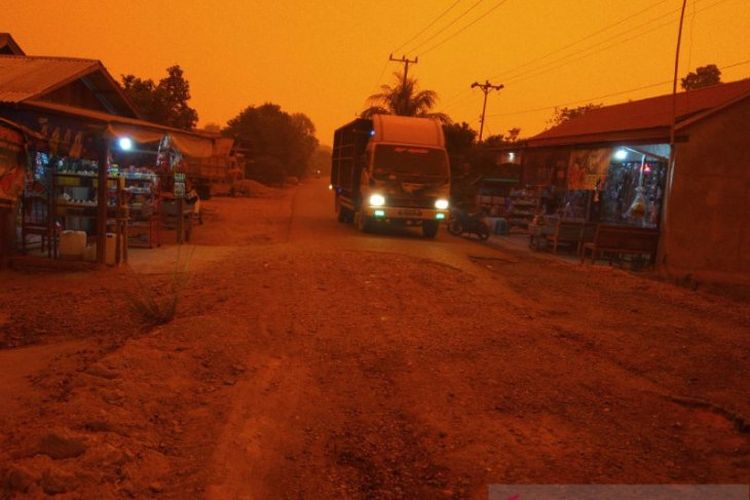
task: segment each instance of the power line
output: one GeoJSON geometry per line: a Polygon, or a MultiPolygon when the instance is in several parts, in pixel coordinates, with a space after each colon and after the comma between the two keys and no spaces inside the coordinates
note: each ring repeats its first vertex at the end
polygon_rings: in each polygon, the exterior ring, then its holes
{"type": "Polygon", "coordinates": [[[509,116],[549,110],[566,106],[595,101],[606,98],[626,94],[637,91],[664,85],[671,83],[671,79],[630,89],[579,100],[562,103],[554,105],[506,113],[500,113],[488,115],[488,117],[509,116]]]}
{"type": "MultiPolygon", "coordinates": [[[[677,19],[670,19],[669,21],[657,25],[653,27],[629,37],[595,50],[591,50],[602,45],[604,43],[614,40],[632,32],[624,32],[601,41],[594,45],[578,52],[570,54],[559,59],[552,61],[541,66],[510,77],[506,81],[513,82],[521,81],[538,76],[563,66],[567,66],[570,62],[574,62],[633,40],[640,38],[644,35],[665,27],[672,25],[677,19]]],[[[714,7],[729,0],[719,0],[697,11],[699,13],[714,7]]],[[[660,18],[656,18],[644,23],[641,27],[652,23],[660,18]]]]}
{"type": "Polygon", "coordinates": [[[467,9],[442,28],[416,46],[411,49],[410,53],[414,53],[428,42],[432,40],[444,32],[465,16],[480,4],[484,0],[478,0],[467,9]]]}
{"type": "Polygon", "coordinates": [[[435,18],[424,28],[405,42],[395,49],[393,52],[398,52],[408,44],[415,40],[427,31],[433,26],[449,12],[459,4],[463,0],[457,0],[435,18]]]}
{"type": "Polygon", "coordinates": [[[529,66],[550,56],[566,50],[582,42],[590,39],[596,36],[639,16],[644,13],[668,1],[669,0],[662,0],[650,6],[640,10],[604,27],[585,36],[560,48],[553,50],[531,60],[527,61],[520,65],[495,75],[493,78],[506,75],[509,73],[513,73],[522,68],[529,66]]]}
{"type": "MultiPolygon", "coordinates": [[[[500,75],[506,75],[506,82],[519,82],[543,74],[594,54],[633,40],[646,34],[657,30],[674,23],[677,18],[641,32],[636,35],[605,46],[598,50],[592,50],[606,43],[628,35],[632,35],[633,30],[631,29],[614,34],[587,47],[547,62],[535,68],[530,68],[511,76],[507,74],[516,72],[521,68],[530,65],[532,61],[525,63],[510,70],[500,73],[492,78],[496,78],[500,75]]],[[[640,15],[665,2],[661,1],[647,8],[642,9],[596,31],[566,46],[536,58],[534,61],[540,61],[555,53],[559,53],[581,42],[593,37],[640,15]]],[[[640,29],[673,14],[678,13],[681,9],[677,8],[644,22],[635,29],[640,29]]],[[[446,109],[453,107],[457,104],[466,100],[468,96],[458,98],[468,92],[464,91],[453,96],[450,101],[458,99],[454,102],[447,102],[446,109]]],[[[728,0],[720,0],[698,11],[702,11],[728,0]]]]}
{"type": "MultiPolygon", "coordinates": [[[[633,30],[622,32],[600,41],[593,45],[544,64],[540,66],[518,74],[510,78],[506,83],[511,82],[516,82],[535,77],[571,63],[585,58],[597,53],[614,47],[640,37],[646,34],[674,23],[677,19],[673,19],[666,23],[663,23],[654,27],[641,32],[636,35],[605,46],[597,50],[591,50],[600,46],[604,43],[621,38],[623,35],[632,34],[633,30]],[[567,61],[560,64],[555,64],[561,61],[567,61]]],[[[461,91],[450,98],[447,103],[444,109],[449,109],[464,101],[470,97],[469,91],[461,91]]],[[[681,10],[679,9],[668,12],[658,17],[645,22],[641,27],[652,23],[681,10]]],[[[621,24],[625,19],[636,17],[644,11],[642,10],[637,13],[628,16],[610,25],[610,27],[621,24]]],[[[728,0],[719,0],[695,12],[702,12],[728,0]]],[[[600,33],[606,30],[606,27],[598,30],[594,33],[600,33]]],[[[584,38],[591,38],[593,34],[584,38]]],[[[541,110],[551,108],[539,108],[541,110]]],[[[702,0],[695,0],[699,2],[702,0]]]]}
{"type": "MultiPolygon", "coordinates": [[[[487,115],[487,118],[505,116],[510,116],[556,109],[557,108],[584,103],[593,102],[598,100],[621,95],[656,87],[669,84],[674,81],[670,79],[625,90],[583,99],[561,103],[553,105],[517,111],[511,112],[499,113],[487,115]]],[[[718,69],[724,70],[750,64],[750,59],[722,66],[718,69]]]]}
{"type": "Polygon", "coordinates": [[[383,76],[387,68],[388,64],[391,61],[387,60],[386,60],[383,65],[383,66],[375,83],[373,86],[373,91],[377,90],[383,76]]]}
{"type": "Polygon", "coordinates": [[[471,22],[458,30],[444,39],[440,42],[430,47],[422,52],[421,54],[424,55],[441,46],[450,40],[454,38],[479,21],[486,17],[502,5],[508,1],[506,0],[501,0],[499,3],[471,22]]]}

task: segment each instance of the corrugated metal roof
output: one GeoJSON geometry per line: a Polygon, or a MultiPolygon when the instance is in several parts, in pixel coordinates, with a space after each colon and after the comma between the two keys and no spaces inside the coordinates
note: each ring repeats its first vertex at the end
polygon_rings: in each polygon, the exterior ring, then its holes
{"type": "Polygon", "coordinates": [[[102,130],[107,129],[115,135],[127,135],[131,137],[137,142],[155,142],[165,135],[169,134],[174,142],[179,142],[178,148],[184,155],[198,158],[214,156],[217,141],[221,142],[223,148],[226,138],[218,137],[214,133],[197,130],[188,131],[146,121],[87,109],[53,103],[38,101],[28,101],[23,103],[23,107],[45,112],[53,112],[74,117],[92,122],[98,122],[102,124],[102,130]]]}
{"type": "MultiPolygon", "coordinates": [[[[558,145],[600,141],[621,140],[631,136],[635,139],[648,136],[664,135],[665,128],[668,136],[672,118],[672,94],[661,96],[605,107],[587,112],[583,116],[566,122],[541,133],[528,140],[529,146],[558,145]]],[[[750,79],[702,88],[677,94],[677,112],[678,122],[685,121],[698,115],[721,107],[744,96],[750,96],[750,79]]]]}
{"type": "Polygon", "coordinates": [[[18,103],[31,99],[71,81],[101,68],[101,64],[97,60],[62,58],[18,56],[12,55],[0,55],[0,102],[7,103],[18,103]]]}

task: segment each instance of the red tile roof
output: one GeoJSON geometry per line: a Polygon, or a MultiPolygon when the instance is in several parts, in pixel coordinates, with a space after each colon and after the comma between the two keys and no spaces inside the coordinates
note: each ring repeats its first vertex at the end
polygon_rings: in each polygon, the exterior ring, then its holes
{"type": "MultiPolygon", "coordinates": [[[[664,139],[668,137],[672,116],[672,94],[655,97],[609,106],[587,112],[582,116],[545,131],[529,139],[529,146],[559,145],[630,140],[664,139]]],[[[721,107],[737,99],[750,95],[750,79],[707,87],[677,94],[677,124],[701,114],[721,107]]]]}

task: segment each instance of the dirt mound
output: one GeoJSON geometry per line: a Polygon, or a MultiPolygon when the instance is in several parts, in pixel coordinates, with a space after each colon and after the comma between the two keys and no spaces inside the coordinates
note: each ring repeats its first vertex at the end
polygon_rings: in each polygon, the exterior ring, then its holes
{"type": "Polygon", "coordinates": [[[233,185],[234,192],[242,196],[255,197],[270,197],[277,194],[278,190],[267,186],[257,181],[250,179],[244,179],[236,182],[233,185]]]}

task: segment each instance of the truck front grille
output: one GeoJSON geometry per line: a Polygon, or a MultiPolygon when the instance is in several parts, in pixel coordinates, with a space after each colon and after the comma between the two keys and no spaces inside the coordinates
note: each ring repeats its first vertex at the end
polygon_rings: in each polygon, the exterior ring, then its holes
{"type": "Polygon", "coordinates": [[[415,198],[398,197],[400,198],[387,198],[386,205],[394,207],[421,208],[434,208],[435,199],[431,198],[413,199],[415,198]]]}

